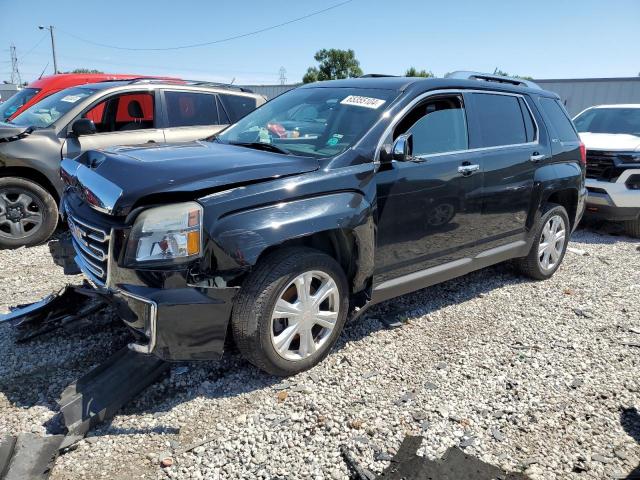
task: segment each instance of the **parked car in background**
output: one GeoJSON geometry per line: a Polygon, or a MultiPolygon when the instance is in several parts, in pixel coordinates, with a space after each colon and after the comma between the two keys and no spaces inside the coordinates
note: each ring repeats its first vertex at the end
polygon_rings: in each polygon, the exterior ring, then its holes
{"type": "Polygon", "coordinates": [[[52,94],[70,87],[84,84],[93,83],[109,80],[141,78],[146,77],[141,75],[121,74],[58,74],[50,76],[43,77],[30,83],[5,101],[0,106],[0,122],[4,122],[18,115],[33,105],[52,94]]]}
{"type": "Polygon", "coordinates": [[[603,105],[587,108],[573,119],[582,140],[587,147],[587,158],[586,183],[588,192],[586,213],[590,216],[610,221],[622,221],[627,234],[640,239],[640,104],[623,104],[619,105],[603,105]]]}
{"type": "Polygon", "coordinates": [[[513,258],[523,274],[538,280],[550,278],[562,263],[570,235],[582,216],[586,194],[584,182],[584,146],[557,96],[528,81],[492,75],[461,72],[444,79],[392,78],[361,78],[309,84],[278,96],[209,140],[176,146],[150,146],[86,152],[74,160],[64,158],[61,166],[66,186],[61,212],[69,223],[70,240],[51,245],[54,257],[70,273],[78,268],[118,306],[122,318],[138,335],[131,349],[170,360],[214,359],[221,354],[229,331],[244,357],[269,373],[288,376],[314,366],[326,356],[340,334],[347,317],[356,317],[373,304],[513,258]]]}
{"type": "Polygon", "coordinates": [[[59,172],[60,161],[63,156],[73,158],[85,151],[120,145],[131,145],[190,141],[210,136],[264,103],[264,98],[243,89],[204,82],[190,82],[149,79],[107,81],[73,87],[53,94],[27,109],[7,123],[0,123],[0,249],[33,245],[46,241],[55,229],[58,218],[58,202],[63,188],[59,172]]]}

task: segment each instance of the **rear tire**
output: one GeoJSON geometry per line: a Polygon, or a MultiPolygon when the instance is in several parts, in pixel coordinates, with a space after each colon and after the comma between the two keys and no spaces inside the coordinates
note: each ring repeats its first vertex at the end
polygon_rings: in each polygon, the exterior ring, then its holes
{"type": "Polygon", "coordinates": [[[640,238],[640,219],[633,220],[628,220],[623,222],[624,229],[627,235],[634,238],[640,238]]]}
{"type": "Polygon", "coordinates": [[[58,220],[58,210],[56,202],[52,195],[39,185],[28,179],[16,177],[5,177],[0,179],[0,249],[15,248],[40,244],[46,241],[54,233],[58,220]]]}
{"type": "Polygon", "coordinates": [[[533,228],[534,234],[534,241],[527,256],[515,260],[515,265],[522,274],[536,280],[544,280],[550,278],[559,267],[564,257],[569,240],[570,232],[570,222],[565,208],[556,204],[548,204],[533,228]]]}
{"type": "Polygon", "coordinates": [[[348,283],[342,268],[333,258],[319,251],[303,247],[295,247],[277,251],[267,255],[246,278],[234,302],[231,323],[233,335],[237,346],[244,358],[259,368],[273,375],[290,376],[313,367],[327,356],[342,331],[347,316],[348,304],[348,283]]]}

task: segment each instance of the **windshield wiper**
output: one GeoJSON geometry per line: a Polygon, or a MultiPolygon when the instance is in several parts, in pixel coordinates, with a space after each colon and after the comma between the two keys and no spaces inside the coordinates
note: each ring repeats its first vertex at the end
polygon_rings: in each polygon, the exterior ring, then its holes
{"type": "Polygon", "coordinates": [[[230,145],[243,146],[241,147],[251,148],[255,149],[268,151],[288,155],[292,153],[275,145],[267,143],[257,142],[229,142],[230,145]]]}

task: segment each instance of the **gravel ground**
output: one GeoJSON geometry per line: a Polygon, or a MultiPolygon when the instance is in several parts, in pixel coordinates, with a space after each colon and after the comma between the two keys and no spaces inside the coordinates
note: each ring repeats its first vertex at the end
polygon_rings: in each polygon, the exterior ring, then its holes
{"type": "MultiPolygon", "coordinates": [[[[335,351],[320,366],[290,379],[274,378],[257,370],[232,352],[218,362],[174,365],[169,376],[146,390],[111,421],[92,431],[78,447],[57,459],[51,479],[102,478],[347,478],[348,472],[340,454],[339,446],[345,444],[362,465],[375,473],[384,469],[406,433],[425,437],[419,453],[435,459],[456,444],[487,462],[514,471],[523,471],[534,479],[625,478],[640,462],[640,389],[640,243],[626,237],[581,230],[574,235],[571,247],[587,253],[568,252],[563,266],[550,282],[530,282],[514,274],[508,265],[500,265],[386,303],[372,309],[365,318],[348,325],[335,351]],[[379,319],[396,316],[404,321],[401,327],[388,330],[379,319]],[[171,457],[173,466],[162,469],[160,461],[171,457]]],[[[107,324],[103,315],[96,327],[89,326],[16,346],[11,329],[0,325],[0,433],[47,432],[45,425],[56,412],[55,401],[64,386],[127,342],[127,332],[117,323],[107,324]]],[[[0,253],[0,307],[35,300],[69,281],[50,261],[46,246],[0,253]]]]}

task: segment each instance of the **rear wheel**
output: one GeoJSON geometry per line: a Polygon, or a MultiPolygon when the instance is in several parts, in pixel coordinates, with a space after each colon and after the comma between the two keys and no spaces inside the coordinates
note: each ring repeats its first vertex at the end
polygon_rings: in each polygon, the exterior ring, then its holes
{"type": "Polygon", "coordinates": [[[534,228],[535,238],[528,256],[516,260],[517,267],[525,275],[538,280],[543,280],[551,277],[559,267],[564,257],[569,239],[570,231],[568,215],[564,207],[554,204],[549,204],[534,228]]]}
{"type": "Polygon", "coordinates": [[[22,246],[32,246],[42,243],[48,239],[56,228],[58,217],[58,211],[55,199],[41,186],[27,179],[15,177],[0,178],[0,248],[16,248],[22,246]]]}
{"type": "Polygon", "coordinates": [[[636,219],[634,220],[628,220],[623,222],[624,227],[626,234],[632,237],[636,238],[640,238],[640,219],[636,219]]]}
{"type": "Polygon", "coordinates": [[[323,253],[309,248],[292,248],[275,252],[264,258],[246,279],[234,303],[232,318],[232,330],[237,346],[244,357],[258,367],[274,375],[286,376],[295,374],[312,367],[325,358],[341,333],[347,315],[348,303],[347,279],[341,267],[334,259],[323,253]]]}

